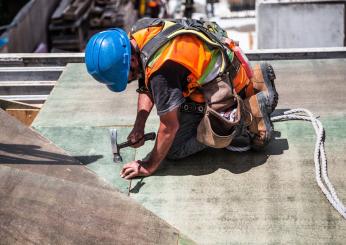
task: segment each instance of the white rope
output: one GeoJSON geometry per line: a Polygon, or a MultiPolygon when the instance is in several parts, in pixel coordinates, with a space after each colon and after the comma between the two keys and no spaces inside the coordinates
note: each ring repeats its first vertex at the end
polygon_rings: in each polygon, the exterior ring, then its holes
{"type": "MultiPolygon", "coordinates": [[[[282,115],[271,117],[271,121],[274,122],[293,120],[299,120],[310,121],[314,128],[317,137],[315,147],[314,153],[315,173],[315,177],[318,185],[321,189],[324,194],[333,207],[346,219],[346,210],[345,205],[341,202],[336,193],[335,189],[329,179],[328,176],[326,155],[324,146],[325,132],[321,122],[309,111],[305,109],[300,108],[287,111],[282,115]]],[[[251,146],[242,147],[238,147],[228,146],[227,149],[231,151],[238,152],[244,152],[250,150],[251,146]]]]}
{"type": "Polygon", "coordinates": [[[325,134],[324,129],[321,122],[309,111],[305,109],[298,108],[284,112],[284,115],[275,116],[270,119],[274,122],[293,120],[299,120],[310,121],[314,128],[317,138],[315,146],[314,156],[315,168],[315,177],[318,185],[329,201],[334,208],[346,219],[346,209],[344,204],[340,200],[337,195],[335,190],[328,177],[327,166],[327,162],[326,155],[324,147],[324,138],[325,134]],[[303,113],[303,115],[297,114],[295,113],[303,113]]]}

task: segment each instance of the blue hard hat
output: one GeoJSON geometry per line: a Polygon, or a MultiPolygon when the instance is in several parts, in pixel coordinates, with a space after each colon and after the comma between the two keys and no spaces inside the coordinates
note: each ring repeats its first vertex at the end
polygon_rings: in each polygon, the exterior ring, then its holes
{"type": "Polygon", "coordinates": [[[114,28],[95,34],[88,42],[85,52],[85,62],[89,73],[98,81],[107,85],[109,89],[115,92],[119,92],[124,91],[127,85],[129,72],[130,68],[131,52],[130,40],[127,36],[126,32],[119,28],[114,28]]]}

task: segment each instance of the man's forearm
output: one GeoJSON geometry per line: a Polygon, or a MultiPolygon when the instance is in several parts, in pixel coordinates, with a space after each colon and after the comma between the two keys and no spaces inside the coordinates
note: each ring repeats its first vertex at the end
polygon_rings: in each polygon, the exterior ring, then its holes
{"type": "Polygon", "coordinates": [[[160,122],[160,126],[158,131],[157,138],[155,145],[150,155],[148,162],[150,164],[149,168],[151,173],[153,173],[159,166],[162,161],[166,156],[174,140],[177,131],[179,127],[179,125],[170,125],[168,126],[160,122]]]}
{"type": "Polygon", "coordinates": [[[140,127],[144,128],[146,121],[153,107],[153,102],[149,95],[145,93],[140,93],[138,97],[137,114],[135,123],[135,127],[140,127]]]}

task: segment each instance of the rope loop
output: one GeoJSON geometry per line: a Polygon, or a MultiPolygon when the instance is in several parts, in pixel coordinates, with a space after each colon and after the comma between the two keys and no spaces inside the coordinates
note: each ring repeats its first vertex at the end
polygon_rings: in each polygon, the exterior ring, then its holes
{"type": "Polygon", "coordinates": [[[340,214],[346,220],[346,210],[345,206],[338,197],[334,187],[330,181],[328,177],[327,164],[327,160],[324,145],[325,136],[325,132],[322,124],[309,110],[302,108],[298,108],[287,111],[282,115],[271,117],[272,122],[276,122],[292,120],[298,120],[309,121],[311,122],[316,134],[316,141],[314,153],[315,173],[316,182],[323,192],[327,199],[331,204],[340,214]]]}

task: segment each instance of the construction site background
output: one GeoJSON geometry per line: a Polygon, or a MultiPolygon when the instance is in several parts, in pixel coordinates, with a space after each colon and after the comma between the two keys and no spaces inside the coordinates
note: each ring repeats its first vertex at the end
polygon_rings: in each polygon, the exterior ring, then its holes
{"type": "Polygon", "coordinates": [[[271,1],[257,0],[135,0],[131,1],[117,0],[53,0],[49,1],[41,0],[24,0],[12,2],[0,0],[0,52],[5,53],[83,52],[87,41],[95,33],[113,27],[119,27],[129,31],[131,26],[140,18],[145,17],[174,18],[191,18],[215,21],[228,32],[229,36],[239,42],[242,50],[284,48],[308,48],[331,47],[344,47],[346,27],[345,0],[326,1],[322,0],[293,0],[287,1],[275,0],[271,1]]]}
{"type": "MultiPolygon", "coordinates": [[[[6,1],[0,0],[0,51],[8,53],[0,53],[0,126],[0,244],[205,244],[345,244],[346,236],[345,207],[339,203],[346,201],[345,163],[346,157],[346,96],[345,0],[259,0],[248,3],[223,0],[217,1],[193,0],[169,0],[166,5],[155,5],[157,1],[150,1],[151,9],[144,8],[144,1],[56,0],[6,1]],[[126,91],[116,94],[90,76],[86,69],[83,50],[86,40],[96,31],[115,26],[128,30],[134,20],[144,16],[207,19],[219,23],[232,39],[237,40],[252,65],[261,62],[269,62],[274,67],[276,76],[275,85],[281,98],[271,120],[294,108],[306,108],[317,116],[318,120],[301,114],[299,119],[312,120],[314,127],[303,121],[274,122],[273,139],[263,151],[231,152],[224,149],[210,149],[180,161],[164,161],[154,176],[126,181],[118,175],[124,164],[139,159],[144,159],[154,146],[154,141],[147,142],[142,148],[122,148],[123,164],[114,164],[109,130],[118,128],[119,142],[124,142],[131,131],[137,115],[137,82],[130,83],[126,91]],[[8,10],[15,2],[17,11],[8,10]],[[321,183],[321,176],[328,190],[321,183]]],[[[156,132],[160,121],[155,108],[146,121],[146,132],[156,132]]]]}
{"type": "MultiPolygon", "coordinates": [[[[41,0],[36,0],[26,1],[22,0],[11,3],[0,0],[0,52],[80,52],[84,50],[87,40],[95,33],[111,27],[119,27],[128,31],[137,19],[144,17],[177,18],[182,18],[187,17],[208,19],[206,18],[225,17],[230,18],[231,11],[235,13],[240,11],[251,10],[250,16],[254,17],[255,4],[255,0],[233,0],[229,1],[203,0],[196,1],[188,0],[187,1],[175,0],[166,1],[162,0],[155,1],[141,0],[128,1],[120,0],[53,0],[49,1],[41,0]]],[[[254,21],[252,21],[250,31],[254,33],[254,21]]]]}

